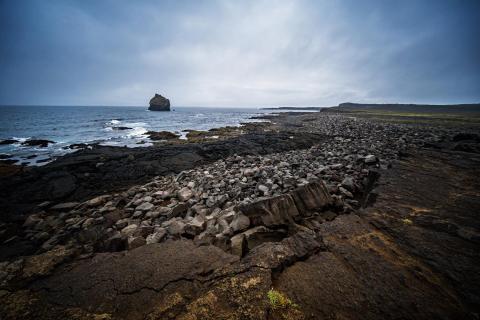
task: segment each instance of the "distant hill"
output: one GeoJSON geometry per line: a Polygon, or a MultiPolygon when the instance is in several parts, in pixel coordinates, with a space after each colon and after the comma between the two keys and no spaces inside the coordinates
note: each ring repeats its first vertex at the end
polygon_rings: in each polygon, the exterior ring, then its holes
{"type": "Polygon", "coordinates": [[[457,112],[466,113],[480,113],[480,104],[468,104],[446,105],[401,104],[363,104],[346,102],[348,103],[342,103],[337,106],[329,108],[322,108],[322,112],[348,112],[371,111],[379,111],[402,112],[409,112],[414,113],[418,112],[425,113],[452,113],[450,112],[459,113],[457,112]]]}

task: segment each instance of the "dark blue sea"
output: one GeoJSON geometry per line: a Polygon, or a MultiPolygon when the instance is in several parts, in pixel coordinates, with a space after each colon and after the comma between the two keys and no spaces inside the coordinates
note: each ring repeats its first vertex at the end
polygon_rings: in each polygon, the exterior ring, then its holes
{"type": "Polygon", "coordinates": [[[216,108],[194,107],[173,107],[174,111],[168,112],[156,112],[148,111],[146,107],[82,106],[73,107],[51,106],[0,106],[0,140],[9,139],[14,139],[20,142],[9,145],[0,145],[0,154],[9,155],[20,163],[31,165],[39,165],[44,164],[43,160],[56,157],[74,151],[65,147],[75,143],[98,143],[102,145],[137,147],[143,147],[151,145],[151,141],[144,135],[149,130],[158,131],[165,130],[185,135],[185,129],[206,130],[217,127],[230,126],[238,126],[242,122],[258,121],[249,118],[272,111],[249,108],[216,108]],[[24,146],[20,143],[28,139],[47,139],[56,142],[45,148],[24,146]],[[118,130],[119,127],[127,127],[132,129],[118,130]]]}

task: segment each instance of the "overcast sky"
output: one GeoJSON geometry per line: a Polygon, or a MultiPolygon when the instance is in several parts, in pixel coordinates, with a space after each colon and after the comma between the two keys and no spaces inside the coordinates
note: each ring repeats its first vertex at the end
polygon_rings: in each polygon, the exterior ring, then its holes
{"type": "Polygon", "coordinates": [[[460,103],[480,102],[480,1],[454,0],[396,0],[359,1],[301,0],[204,1],[58,0],[0,0],[0,104],[97,105],[145,105],[155,92],[168,96],[174,106],[332,106],[344,101],[365,102],[460,103]]]}

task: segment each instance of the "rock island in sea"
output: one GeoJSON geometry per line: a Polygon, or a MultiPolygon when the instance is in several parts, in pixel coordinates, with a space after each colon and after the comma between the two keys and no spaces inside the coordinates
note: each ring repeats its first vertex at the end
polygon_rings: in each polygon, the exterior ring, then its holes
{"type": "Polygon", "coordinates": [[[169,99],[166,98],[161,95],[157,94],[155,94],[155,96],[150,100],[149,105],[149,110],[152,111],[170,111],[170,103],[169,99]]]}

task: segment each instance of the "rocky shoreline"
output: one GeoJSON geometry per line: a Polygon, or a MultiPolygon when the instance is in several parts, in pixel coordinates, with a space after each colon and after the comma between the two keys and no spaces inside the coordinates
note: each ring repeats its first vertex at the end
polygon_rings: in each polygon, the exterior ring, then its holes
{"type": "MultiPolygon", "coordinates": [[[[356,232],[373,232],[368,220],[362,218],[379,196],[378,179],[398,163],[421,150],[448,150],[467,154],[475,159],[478,152],[479,137],[477,128],[413,125],[401,123],[388,123],[332,112],[313,113],[287,113],[268,117],[271,123],[249,124],[242,132],[228,131],[222,138],[209,141],[196,132],[194,142],[163,144],[141,150],[98,146],[68,155],[46,166],[1,179],[2,207],[0,280],[2,296],[8,303],[0,309],[7,319],[17,312],[30,312],[39,318],[48,318],[40,305],[17,306],[20,300],[33,298],[53,305],[55,317],[61,318],[73,312],[81,319],[97,318],[104,314],[106,318],[144,318],[161,319],[183,317],[187,319],[207,318],[258,319],[262,318],[279,319],[288,315],[291,319],[318,318],[319,313],[302,304],[302,297],[294,297],[296,304],[279,309],[272,308],[265,295],[271,287],[282,287],[289,293],[287,282],[276,282],[279,277],[289,277],[283,271],[296,262],[320,258],[319,252],[331,251],[342,244],[329,239],[342,234],[346,239],[356,232]],[[92,278],[92,287],[111,278],[116,295],[103,303],[92,303],[97,297],[86,289],[68,289],[60,283],[71,280],[71,288],[89,270],[102,270],[119,262],[133,282],[118,290],[115,274],[103,277],[99,271],[92,278]],[[185,264],[184,269],[170,272],[178,277],[158,286],[131,288],[136,282],[134,259],[159,262],[168,256],[176,267],[180,261],[185,264]],[[153,295],[157,301],[142,311],[135,305],[153,295]],[[64,305],[59,299],[65,291],[73,290],[73,300],[64,305]],[[261,302],[250,308],[248,300],[256,295],[261,302]],[[234,300],[225,297],[225,290],[231,290],[234,300]],[[138,299],[123,298],[138,292],[138,299]],[[122,299],[129,302],[120,308],[122,299]],[[177,280],[179,285],[167,286],[177,280]],[[182,260],[188,251],[188,261],[182,260]]],[[[398,313],[414,318],[475,315],[476,309],[461,304],[473,305],[479,295],[469,291],[470,297],[459,304],[447,286],[432,280],[426,290],[424,281],[405,276],[413,286],[422,292],[424,310],[398,313]],[[442,288],[435,303],[434,292],[442,288]]],[[[397,309],[392,305],[374,306],[379,313],[367,313],[366,318],[381,318],[397,309]]],[[[161,283],[167,275],[141,262],[139,268],[161,283]]],[[[471,227],[468,241],[479,244],[478,230],[471,227]]],[[[404,304],[415,298],[388,293],[404,304]]],[[[429,279],[431,271],[422,264],[415,267],[429,279]]],[[[370,295],[370,291],[352,297],[352,301],[370,295]]],[[[398,283],[383,283],[394,291],[398,283]]],[[[372,273],[382,271],[372,265],[372,273]]],[[[110,290],[106,284],[98,290],[110,290]]],[[[479,208],[475,202],[470,208],[479,208]]]]}

